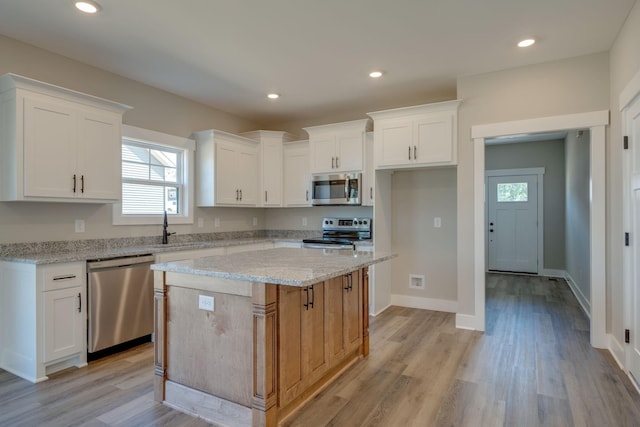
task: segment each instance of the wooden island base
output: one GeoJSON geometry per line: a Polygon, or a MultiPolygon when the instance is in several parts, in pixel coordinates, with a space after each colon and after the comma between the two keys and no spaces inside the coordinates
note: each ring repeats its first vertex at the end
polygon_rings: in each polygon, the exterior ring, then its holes
{"type": "Polygon", "coordinates": [[[369,352],[368,321],[368,267],[335,278],[304,287],[235,280],[173,272],[155,271],[155,399],[175,408],[221,425],[238,426],[275,426],[369,352]],[[214,298],[214,312],[198,309],[201,296],[214,298]]]}

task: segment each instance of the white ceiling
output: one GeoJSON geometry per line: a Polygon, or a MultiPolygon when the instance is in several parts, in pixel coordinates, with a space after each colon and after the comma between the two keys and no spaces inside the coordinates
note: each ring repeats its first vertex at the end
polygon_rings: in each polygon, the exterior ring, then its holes
{"type": "Polygon", "coordinates": [[[264,124],[311,119],[355,112],[359,113],[447,99],[455,95],[456,77],[509,68],[609,50],[635,0],[269,0],[98,0],[103,10],[95,16],[86,16],[76,11],[71,0],[0,0],[0,34],[25,42],[264,124]],[[526,50],[516,48],[516,42],[526,36],[536,36],[540,42],[526,50]],[[372,80],[367,75],[372,69],[382,69],[385,73],[382,79],[372,80]],[[266,100],[267,92],[278,92],[282,97],[276,101],[266,100]]]}

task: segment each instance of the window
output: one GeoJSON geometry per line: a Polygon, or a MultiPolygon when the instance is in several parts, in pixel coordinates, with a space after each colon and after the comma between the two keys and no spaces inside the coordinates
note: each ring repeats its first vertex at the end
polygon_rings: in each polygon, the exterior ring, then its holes
{"type": "Polygon", "coordinates": [[[122,201],[114,206],[114,224],[160,224],[165,210],[172,223],[193,223],[192,209],[190,204],[193,198],[193,177],[192,170],[194,142],[173,136],[129,126],[123,126],[122,151],[121,163],[122,169],[122,201]]]}
{"type": "Polygon", "coordinates": [[[497,184],[497,202],[528,202],[528,184],[525,182],[521,183],[501,183],[497,184]]]}

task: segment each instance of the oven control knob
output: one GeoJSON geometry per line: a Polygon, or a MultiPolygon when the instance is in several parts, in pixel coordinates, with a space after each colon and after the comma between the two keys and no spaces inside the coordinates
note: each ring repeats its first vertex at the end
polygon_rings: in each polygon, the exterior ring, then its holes
{"type": "Polygon", "coordinates": [[[325,225],[328,225],[329,221],[326,220],[324,221],[325,225]]]}
{"type": "Polygon", "coordinates": [[[367,225],[367,220],[366,220],[362,222],[365,224],[363,225],[367,225]]]}

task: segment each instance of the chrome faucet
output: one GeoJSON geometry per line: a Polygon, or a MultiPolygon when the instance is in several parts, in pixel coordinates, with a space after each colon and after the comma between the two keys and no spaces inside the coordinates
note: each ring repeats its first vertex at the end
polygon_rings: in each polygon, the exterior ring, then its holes
{"type": "Polygon", "coordinates": [[[168,238],[170,235],[177,234],[174,232],[168,232],[168,226],[167,213],[165,210],[164,214],[163,229],[162,240],[162,244],[168,244],[168,238]]]}

